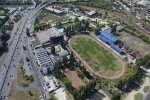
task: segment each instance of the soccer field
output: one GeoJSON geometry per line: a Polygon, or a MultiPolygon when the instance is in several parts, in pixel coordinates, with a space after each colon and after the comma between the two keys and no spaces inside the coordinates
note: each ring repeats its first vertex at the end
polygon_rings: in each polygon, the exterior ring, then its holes
{"type": "Polygon", "coordinates": [[[95,41],[88,37],[80,36],[81,37],[74,38],[71,44],[74,49],[87,63],[90,67],[92,67],[93,70],[99,72],[99,71],[103,73],[106,71],[111,70],[112,73],[109,73],[110,75],[113,74],[114,71],[118,69],[118,63],[117,58],[108,51],[102,47],[95,41]]]}

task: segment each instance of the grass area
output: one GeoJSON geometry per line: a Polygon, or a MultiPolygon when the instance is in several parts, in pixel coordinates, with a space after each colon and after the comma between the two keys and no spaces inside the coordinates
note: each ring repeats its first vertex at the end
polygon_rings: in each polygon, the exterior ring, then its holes
{"type": "Polygon", "coordinates": [[[17,81],[18,85],[23,86],[29,86],[34,80],[33,76],[28,76],[24,75],[22,67],[23,66],[19,63],[17,77],[17,81]]]}
{"type": "Polygon", "coordinates": [[[53,14],[49,11],[45,9],[41,12],[43,13],[41,14],[39,19],[38,22],[39,23],[52,23],[65,20],[69,18],[68,17],[67,15],[62,16],[58,16],[54,14],[53,14]]]}
{"type": "Polygon", "coordinates": [[[89,39],[84,37],[81,37],[77,38],[73,44],[72,45],[72,46],[80,55],[95,71],[99,71],[105,69],[103,70],[108,70],[110,69],[114,71],[118,68],[115,67],[117,67],[116,58],[110,53],[94,41],[89,38],[89,39]]]}
{"type": "Polygon", "coordinates": [[[143,90],[145,93],[148,92],[148,91],[150,87],[149,86],[145,86],[143,90]]]}
{"type": "Polygon", "coordinates": [[[9,96],[9,100],[39,100],[39,95],[40,95],[38,90],[26,91],[17,91],[16,89],[12,88],[9,96]]]}
{"type": "Polygon", "coordinates": [[[134,95],[134,100],[143,100],[143,94],[142,93],[138,93],[134,95]]]}
{"type": "Polygon", "coordinates": [[[0,16],[5,16],[6,15],[4,11],[2,10],[0,10],[0,16]]]}
{"type": "Polygon", "coordinates": [[[98,7],[96,8],[108,9],[112,7],[113,5],[113,3],[109,1],[106,1],[98,0],[96,1],[92,2],[94,1],[86,2],[82,2],[76,3],[83,6],[98,7]]]}

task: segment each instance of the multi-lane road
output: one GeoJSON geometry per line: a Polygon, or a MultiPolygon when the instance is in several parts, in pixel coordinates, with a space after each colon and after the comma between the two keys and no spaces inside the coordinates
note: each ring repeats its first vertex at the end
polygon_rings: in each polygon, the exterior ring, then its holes
{"type": "MultiPolygon", "coordinates": [[[[28,9],[25,10],[20,21],[20,26],[19,24],[18,29],[16,37],[13,41],[10,47],[9,48],[9,52],[4,56],[6,56],[3,61],[1,65],[1,69],[2,69],[0,73],[0,96],[5,96],[5,100],[7,100],[10,92],[10,90],[12,86],[13,81],[17,81],[13,79],[16,79],[17,75],[17,69],[18,63],[21,57],[21,55],[23,51],[23,45],[27,44],[26,43],[25,38],[27,38],[26,33],[27,28],[29,28],[32,32],[33,30],[33,26],[35,19],[39,13],[39,11],[44,7],[48,5],[46,4],[39,4],[35,9],[35,4],[32,8],[28,9]]],[[[38,84],[36,85],[41,86],[41,83],[38,79],[39,79],[37,72],[37,70],[34,70],[35,75],[35,80],[38,84]]],[[[45,97],[44,100],[48,100],[47,99],[45,96],[44,91],[42,87],[40,87],[39,91],[40,90],[43,97],[45,97]]],[[[33,63],[32,65],[33,69],[36,69],[33,63]]]]}

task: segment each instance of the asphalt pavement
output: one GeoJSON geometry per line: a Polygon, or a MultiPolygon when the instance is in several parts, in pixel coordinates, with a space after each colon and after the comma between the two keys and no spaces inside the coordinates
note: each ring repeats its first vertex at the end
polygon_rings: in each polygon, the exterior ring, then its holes
{"type": "MultiPolygon", "coordinates": [[[[24,41],[24,37],[26,36],[26,31],[27,27],[31,26],[33,26],[29,24],[34,24],[31,19],[34,19],[35,21],[35,16],[37,16],[39,9],[40,10],[48,4],[42,4],[40,5],[39,5],[35,8],[31,10],[26,10],[23,15],[20,21],[21,22],[18,28],[17,34],[16,37],[12,43],[12,44],[9,49],[9,52],[7,53],[5,58],[2,64],[1,65],[2,70],[1,70],[0,74],[1,72],[0,79],[0,96],[5,96],[5,99],[3,100],[7,100],[12,86],[12,84],[14,80],[15,78],[16,80],[17,74],[17,69],[18,63],[21,57],[21,55],[23,51],[23,45],[26,44],[22,41],[24,41]]],[[[41,82],[39,81],[38,80],[38,76],[36,71],[34,71],[35,77],[37,77],[36,80],[39,86],[40,86],[41,82]]],[[[41,89],[41,94],[44,96],[45,95],[41,86],[40,91],[41,89]]],[[[43,99],[46,100],[47,100],[47,98],[43,99]]],[[[33,65],[31,61],[32,66],[33,65]]]]}

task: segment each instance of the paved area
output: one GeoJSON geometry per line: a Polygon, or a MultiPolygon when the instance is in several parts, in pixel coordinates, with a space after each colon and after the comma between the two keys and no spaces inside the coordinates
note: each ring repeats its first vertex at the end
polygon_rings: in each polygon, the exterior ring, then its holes
{"type": "Polygon", "coordinates": [[[55,91],[55,95],[58,99],[59,100],[67,100],[67,98],[66,94],[64,90],[64,88],[60,87],[62,88],[60,88],[55,91]]]}
{"type": "MultiPolygon", "coordinates": [[[[150,86],[150,82],[149,77],[146,77],[143,84],[141,85],[140,89],[131,91],[127,96],[125,99],[126,100],[134,100],[134,95],[138,93],[142,93],[145,97],[146,93],[145,94],[143,90],[145,86],[150,86]]],[[[150,100],[149,98],[148,100],[150,100]]]]}
{"type": "MultiPolygon", "coordinates": [[[[18,28],[17,35],[15,39],[12,43],[9,49],[11,50],[7,53],[5,58],[2,64],[1,65],[2,73],[1,71],[2,75],[0,77],[0,88],[1,96],[5,96],[7,97],[3,100],[8,100],[8,99],[7,95],[8,96],[13,83],[13,80],[16,79],[17,75],[17,70],[18,62],[21,57],[21,55],[23,50],[22,46],[23,48],[24,42],[24,38],[26,35],[26,28],[31,24],[27,22],[29,21],[27,20],[31,20],[31,18],[36,18],[35,15],[38,14],[39,9],[40,10],[48,4],[41,4],[36,7],[36,8],[31,10],[27,9],[26,10],[23,14],[21,21],[21,23],[18,28]],[[30,17],[30,18],[27,17],[31,16],[30,17]]],[[[43,88],[38,87],[42,91],[41,93],[44,97],[44,92],[42,90],[43,88]]],[[[38,84],[42,84],[36,79],[35,79],[38,84]]],[[[35,75],[35,77],[40,77],[37,75],[35,75]]],[[[47,98],[44,98],[44,100],[47,100],[47,98]]]]}
{"type": "Polygon", "coordinates": [[[87,99],[90,100],[111,100],[107,94],[102,90],[100,90],[94,94],[89,98],[87,99]]]}

